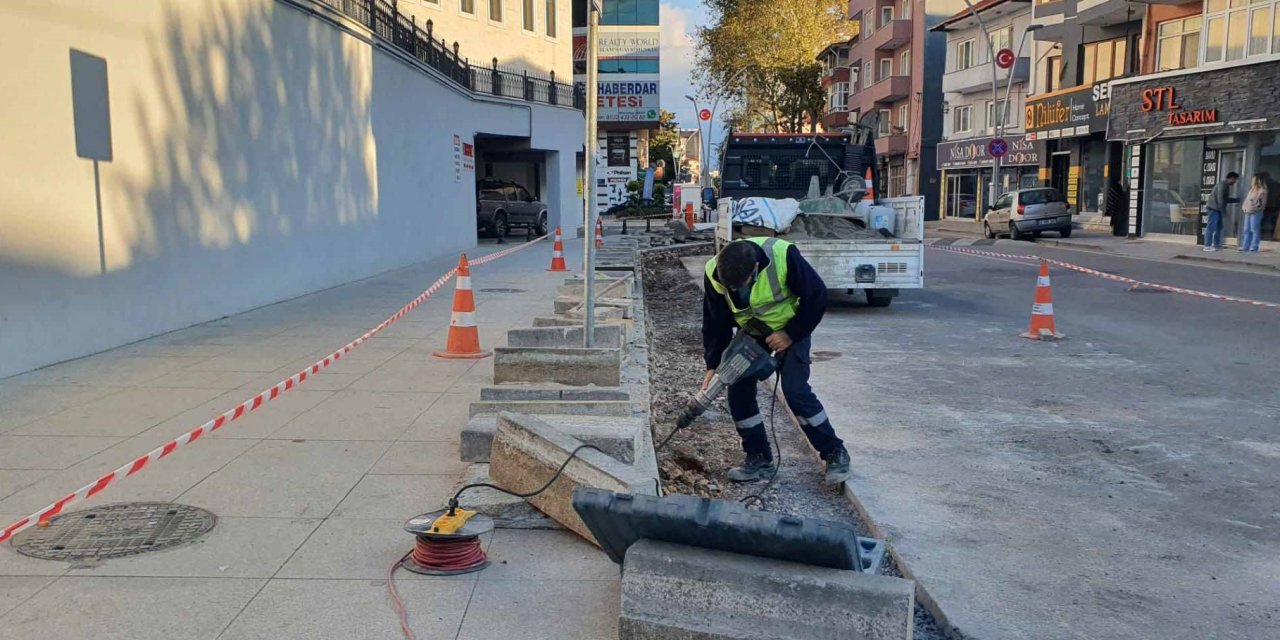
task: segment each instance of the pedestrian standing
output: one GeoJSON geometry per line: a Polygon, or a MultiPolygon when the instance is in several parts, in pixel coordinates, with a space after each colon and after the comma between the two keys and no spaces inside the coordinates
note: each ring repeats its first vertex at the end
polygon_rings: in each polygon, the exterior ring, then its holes
{"type": "Polygon", "coordinates": [[[1243,232],[1240,244],[1239,250],[1245,252],[1258,252],[1260,243],[1262,218],[1267,200],[1267,187],[1262,175],[1256,174],[1252,177],[1250,189],[1242,204],[1242,211],[1245,216],[1243,232]]]}
{"type": "Polygon", "coordinates": [[[1239,201],[1233,195],[1233,190],[1239,178],[1239,173],[1231,172],[1214,187],[1206,204],[1206,211],[1208,218],[1204,233],[1204,251],[1213,252],[1223,248],[1223,237],[1222,232],[1223,216],[1229,204],[1239,201]]]}

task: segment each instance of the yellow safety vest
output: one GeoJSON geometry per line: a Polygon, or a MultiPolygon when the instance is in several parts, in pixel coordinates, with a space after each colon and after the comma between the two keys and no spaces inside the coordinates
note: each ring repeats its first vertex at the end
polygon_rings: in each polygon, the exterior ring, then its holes
{"type": "Polygon", "coordinates": [[[749,306],[741,309],[736,306],[728,288],[717,281],[715,270],[717,261],[714,257],[706,263],[706,274],[714,290],[724,296],[738,326],[744,326],[752,318],[759,319],[775,331],[780,330],[796,315],[800,300],[786,285],[787,270],[786,253],[792,243],[776,238],[757,237],[745,239],[761,247],[770,256],[770,262],[758,275],[750,293],[749,306]]]}

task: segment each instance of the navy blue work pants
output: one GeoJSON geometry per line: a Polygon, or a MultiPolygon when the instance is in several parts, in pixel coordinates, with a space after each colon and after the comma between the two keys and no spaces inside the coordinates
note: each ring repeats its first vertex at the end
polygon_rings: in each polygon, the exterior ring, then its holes
{"type": "MultiPolygon", "coordinates": [[[[811,338],[807,338],[794,343],[784,352],[775,356],[779,361],[780,384],[783,395],[812,446],[825,458],[832,452],[843,445],[842,441],[835,433],[820,402],[809,384],[811,338]]],[[[742,441],[744,451],[748,454],[760,454],[772,458],[763,417],[757,402],[757,379],[741,380],[728,388],[727,397],[731,413],[742,441]]]]}

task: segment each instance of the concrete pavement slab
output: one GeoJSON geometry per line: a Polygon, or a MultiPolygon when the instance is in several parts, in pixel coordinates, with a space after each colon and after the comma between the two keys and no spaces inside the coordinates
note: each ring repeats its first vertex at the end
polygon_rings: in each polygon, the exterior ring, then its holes
{"type": "Polygon", "coordinates": [[[317,519],[258,518],[221,517],[209,533],[190,544],[145,554],[104,560],[94,566],[82,568],[72,567],[67,575],[102,576],[206,577],[217,578],[268,578],[274,575],[322,522],[317,519]]]}
{"type": "Polygon", "coordinates": [[[125,440],[120,437],[29,436],[0,436],[0,469],[65,469],[125,440]]]}
{"type": "Polygon", "coordinates": [[[179,502],[207,509],[221,516],[235,516],[251,518],[281,517],[292,518],[326,518],[360,480],[361,474],[272,469],[264,469],[248,464],[233,464],[214,474],[177,498],[179,502]]]}
{"type": "Polygon", "coordinates": [[[444,508],[448,499],[453,496],[452,485],[456,476],[452,475],[367,475],[353,488],[332,513],[332,518],[376,519],[398,519],[403,522],[416,515],[444,508]]]}
{"type": "Polygon", "coordinates": [[[9,378],[5,382],[21,385],[36,384],[58,386],[94,386],[127,387],[147,383],[205,360],[205,358],[135,356],[113,352],[105,352],[41,369],[9,378]]]}
{"type": "Polygon", "coordinates": [[[115,392],[113,388],[107,387],[24,385],[0,381],[0,434],[8,433],[35,420],[107,395],[115,392]]]}
{"type": "Polygon", "coordinates": [[[604,552],[576,535],[566,531],[523,529],[496,529],[488,551],[492,565],[479,575],[480,581],[497,580],[617,581],[621,578],[619,566],[613,563],[604,552]]]}
{"type": "Polygon", "coordinates": [[[49,470],[38,470],[24,469],[22,470],[0,470],[0,499],[4,499],[13,494],[38,481],[53,472],[49,470]]]}
{"type": "MultiPolygon", "coordinates": [[[[247,439],[256,440],[269,438],[288,423],[330,397],[333,392],[306,386],[310,380],[301,388],[295,388],[264,404],[257,409],[226,425],[208,437],[214,439],[247,439]]],[[[162,438],[167,435],[171,437],[200,424],[236,406],[263,390],[257,389],[253,391],[243,390],[233,391],[206,405],[201,410],[194,410],[165,423],[143,435],[153,434],[162,438]]]]}
{"type": "Polygon", "coordinates": [[[513,638],[524,640],[599,640],[616,637],[620,581],[500,580],[482,580],[476,584],[458,640],[499,640],[513,638]]]}
{"type": "MultiPolygon", "coordinates": [[[[358,579],[377,580],[385,578],[388,568],[412,548],[415,538],[404,530],[405,520],[371,520],[330,518],[312,534],[276,576],[283,579],[358,579]]],[[[448,580],[475,581],[479,574],[474,573],[449,576],[430,576],[400,570],[396,575],[397,579],[448,580]]],[[[493,534],[483,534],[482,544],[488,546],[493,534]]]]}
{"type": "Polygon", "coordinates": [[[184,411],[199,405],[225,392],[219,389],[185,389],[125,388],[103,397],[37,420],[10,432],[13,435],[113,436],[128,437],[138,435],[159,423],[184,411]]]}
{"type": "MultiPolygon", "coordinates": [[[[82,505],[94,505],[106,502],[120,502],[132,500],[169,501],[194,486],[244,452],[251,446],[252,442],[228,440],[210,444],[200,457],[182,462],[167,458],[149,465],[148,471],[118,482],[110,494],[102,494],[82,505]]],[[[0,501],[0,511],[29,514],[78,489],[154,448],[157,444],[151,439],[140,437],[122,442],[71,467],[44,475],[35,482],[0,501]]]]}
{"type": "Polygon", "coordinates": [[[409,428],[413,421],[438,398],[438,394],[347,390],[336,392],[319,404],[292,420],[271,436],[277,439],[295,438],[327,440],[393,440],[409,428]]]}
{"type": "MultiPolygon", "coordinates": [[[[255,345],[251,346],[236,346],[227,352],[187,367],[190,371],[213,371],[270,372],[282,367],[291,362],[308,359],[324,348],[313,347],[276,347],[264,345],[255,345]]],[[[334,348],[342,345],[335,343],[334,348]]]]}
{"type": "MultiPolygon", "coordinates": [[[[218,640],[277,640],[281,638],[295,638],[311,640],[386,640],[401,637],[398,618],[389,603],[385,585],[379,580],[272,580],[224,632],[218,640]]],[[[397,588],[409,611],[409,623],[416,636],[422,638],[443,638],[456,636],[474,586],[470,581],[443,581],[399,580],[397,588]]]]}
{"type": "Polygon", "coordinates": [[[394,444],[379,460],[369,472],[370,474],[385,475],[444,475],[455,476],[466,470],[467,464],[459,460],[457,455],[457,446],[454,442],[402,441],[394,444]]]}
{"type": "Polygon", "coordinates": [[[0,576],[0,616],[2,616],[53,582],[57,576],[0,576]]]}
{"type": "MultiPolygon", "coordinates": [[[[456,381],[474,365],[474,361],[466,360],[448,360],[434,357],[429,350],[413,348],[405,351],[383,364],[352,384],[350,389],[379,391],[440,393],[449,391],[456,381]]],[[[443,345],[432,348],[441,349],[443,345]]]]}
{"type": "Polygon", "coordinates": [[[461,431],[470,418],[470,406],[479,393],[444,393],[420,416],[413,423],[407,431],[399,437],[404,441],[457,442],[461,431]]]}
{"type": "Polygon", "coordinates": [[[362,474],[368,471],[386,451],[390,443],[375,441],[315,441],[297,439],[293,440],[269,440],[256,443],[237,463],[261,469],[269,468],[330,473],[351,473],[362,474]]]}
{"type": "Polygon", "coordinates": [[[100,640],[170,640],[177,638],[196,640],[215,640],[262,586],[264,581],[259,579],[170,578],[135,577],[63,577],[42,590],[0,619],[0,626],[6,638],[94,638],[100,640]]]}

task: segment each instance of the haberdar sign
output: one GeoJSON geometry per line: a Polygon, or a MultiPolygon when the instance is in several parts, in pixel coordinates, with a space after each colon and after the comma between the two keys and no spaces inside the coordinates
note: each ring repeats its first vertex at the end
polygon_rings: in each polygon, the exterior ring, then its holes
{"type": "Polygon", "coordinates": [[[602,74],[598,82],[598,122],[655,123],[659,121],[660,106],[659,97],[659,74],[602,74]]]}
{"type": "MultiPolygon", "coordinates": [[[[937,169],[985,168],[991,166],[992,159],[988,152],[992,137],[981,137],[964,140],[938,143],[937,148],[937,169]]],[[[1001,159],[1001,166],[1033,166],[1041,164],[1042,159],[1047,158],[1045,140],[1030,140],[1020,135],[1003,138],[1007,143],[1007,153],[1001,159]]]]}

